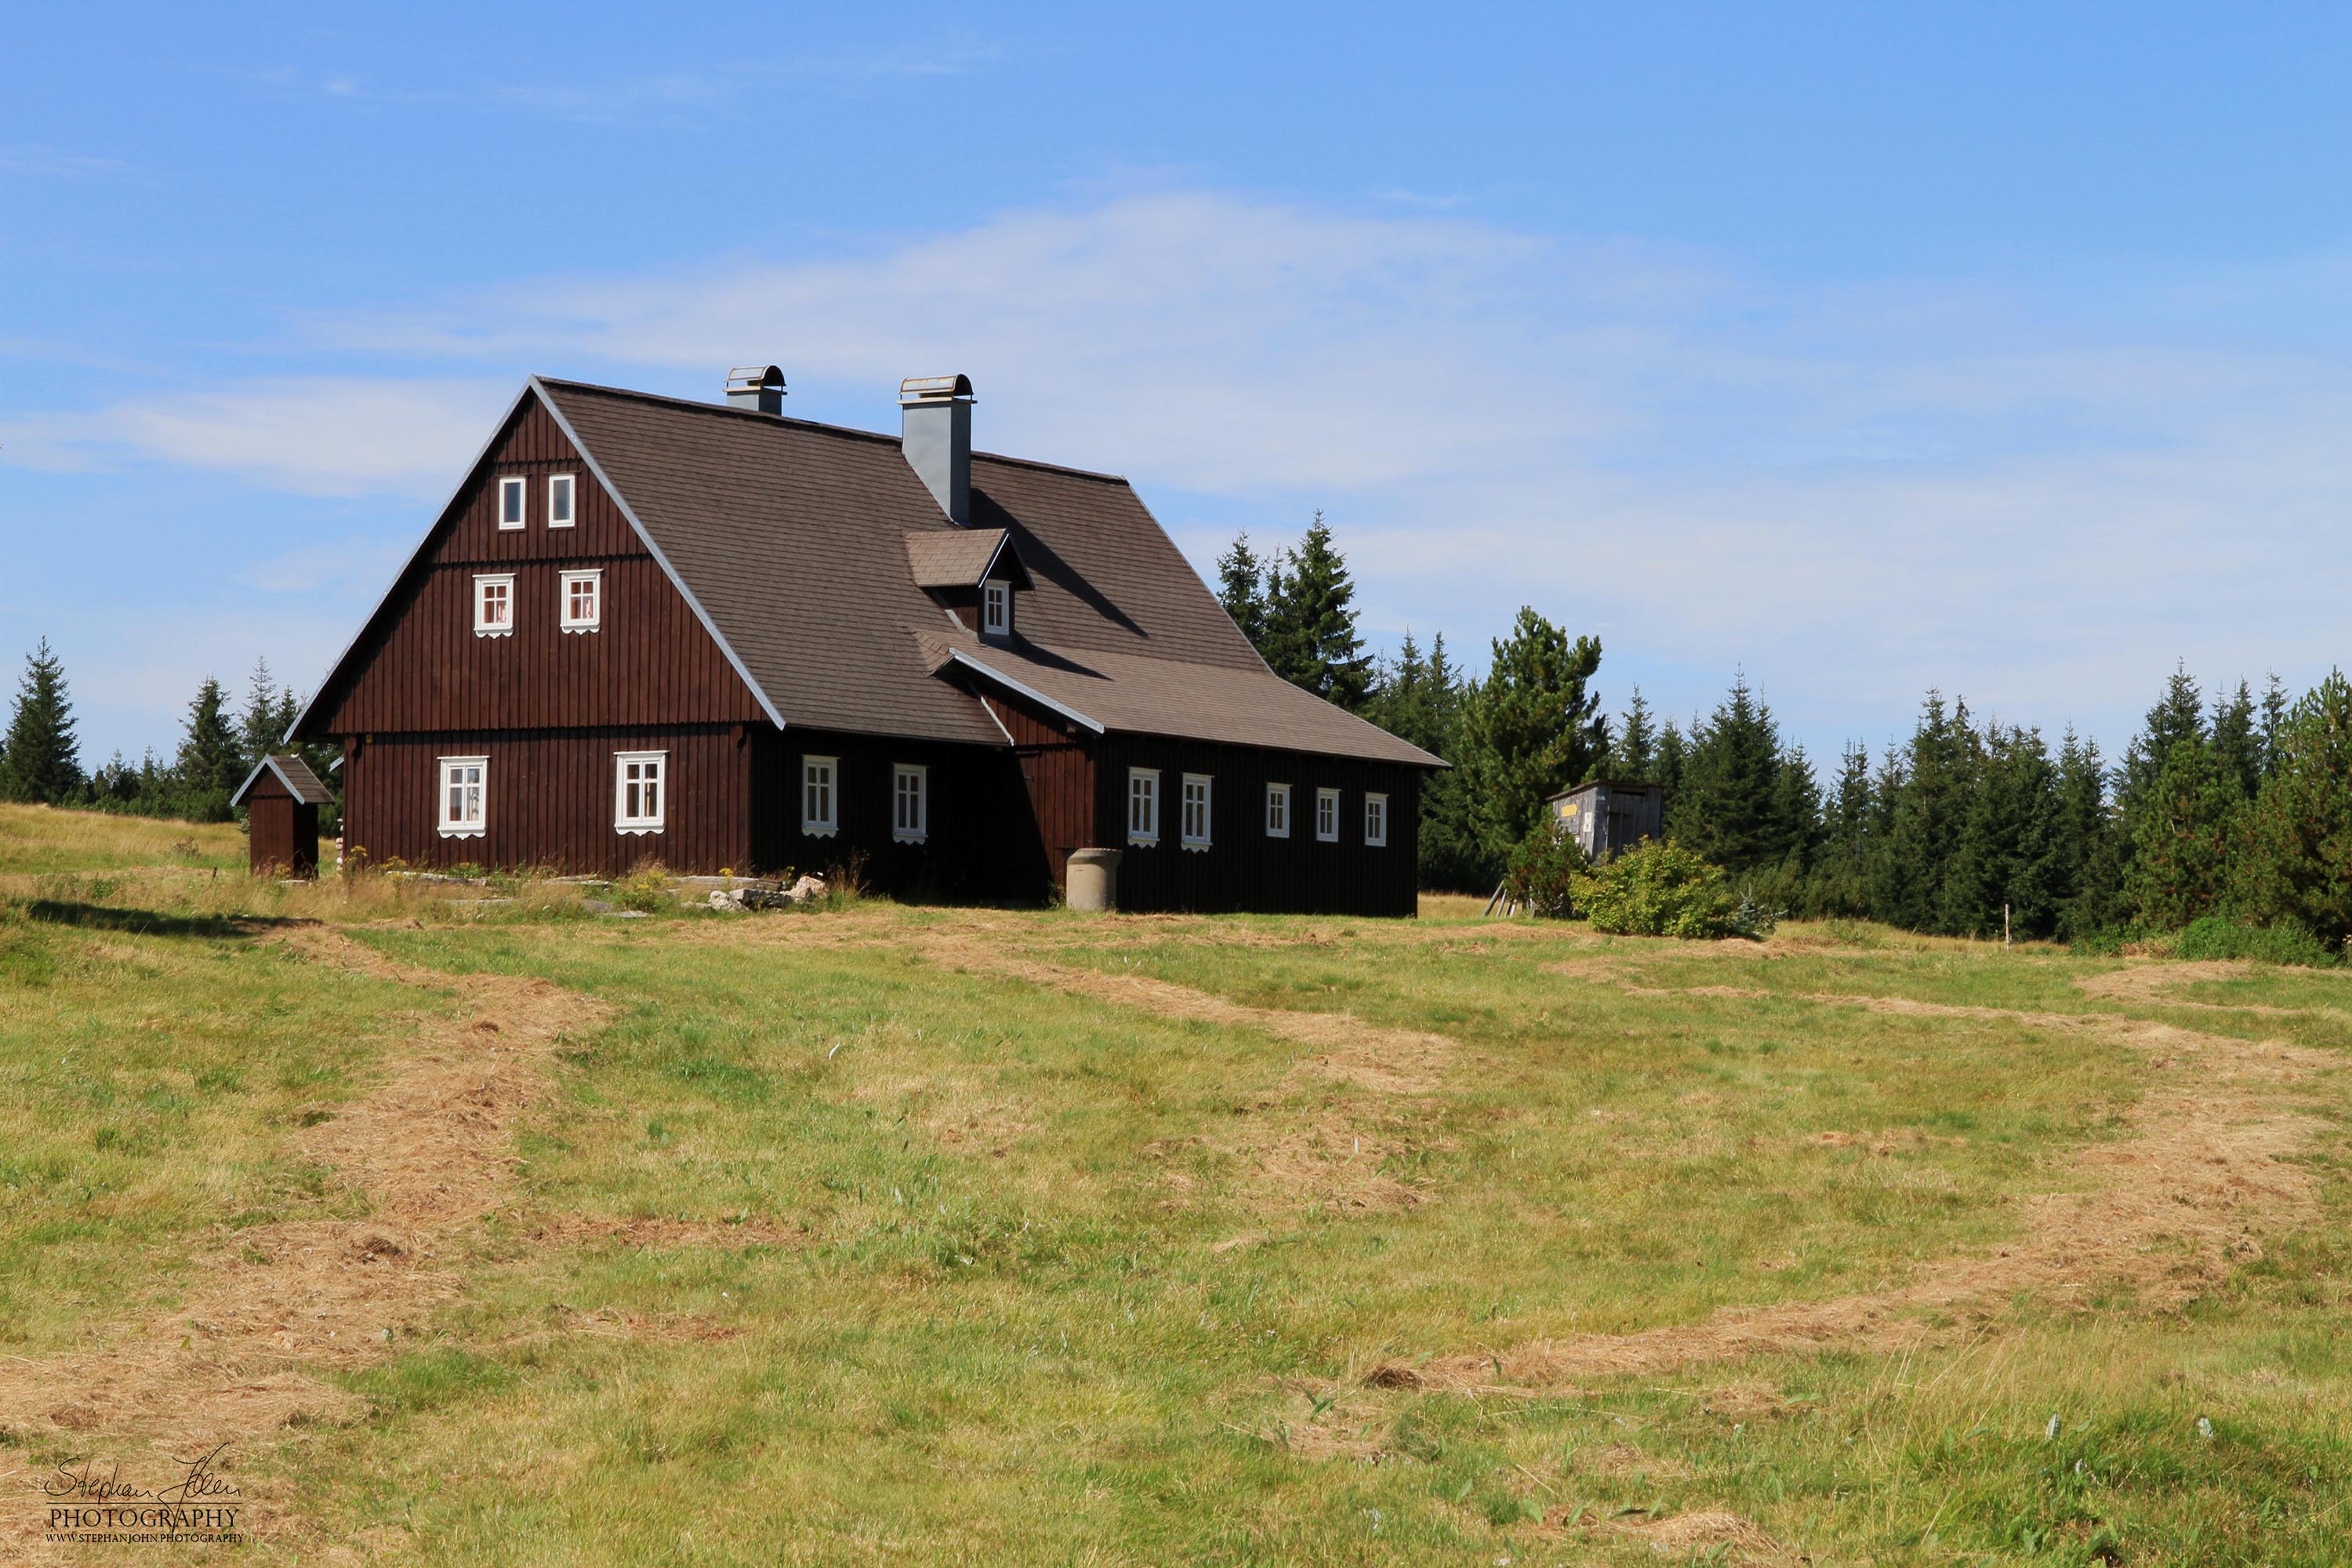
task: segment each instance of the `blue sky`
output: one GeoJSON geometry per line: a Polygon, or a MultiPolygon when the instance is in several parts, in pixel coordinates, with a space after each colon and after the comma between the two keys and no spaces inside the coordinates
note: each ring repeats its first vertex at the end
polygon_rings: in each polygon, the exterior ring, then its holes
{"type": "Polygon", "coordinates": [[[2276,670],[2299,689],[2347,657],[2352,529],[2352,10],[2132,6],[971,7],[404,9],[384,25],[323,25],[320,8],[18,7],[0,82],[0,662],[46,634],[68,661],[91,757],[169,745],[198,678],[241,683],[257,655],[306,689],[350,635],[524,375],[536,371],[709,397],[730,363],[780,362],[795,415],[887,429],[900,376],[961,370],[976,381],[982,447],[1126,473],[1204,568],[1237,529],[1279,542],[1323,508],[1357,570],[1374,640],[1440,631],[1475,665],[1522,602],[1602,639],[1609,705],[1636,683],[1669,715],[1711,704],[1741,667],[1817,756],[1904,731],[1926,687],[2053,733],[2070,721],[2118,748],[2176,658],[2212,682],[2276,670]]]}

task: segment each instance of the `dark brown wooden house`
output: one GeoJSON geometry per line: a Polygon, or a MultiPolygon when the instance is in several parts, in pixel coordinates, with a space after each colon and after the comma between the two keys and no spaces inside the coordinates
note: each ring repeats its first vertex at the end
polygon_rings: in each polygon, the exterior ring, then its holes
{"type": "Polygon", "coordinates": [[[232,807],[244,806],[247,812],[249,866],[254,872],[304,878],[314,877],[317,871],[320,809],[334,800],[330,790],[298,755],[270,753],[258,763],[232,797],[232,807]]]}
{"type": "Polygon", "coordinates": [[[809,870],[858,860],[870,880],[906,896],[1012,900],[1048,896],[1076,847],[1119,848],[1124,908],[1409,913],[1414,909],[1419,784],[1439,760],[1273,676],[1124,479],[971,451],[971,388],[961,376],[907,382],[898,437],[787,419],[773,366],[731,376],[727,404],[706,404],[534,377],[289,735],[341,745],[345,844],[374,859],[617,872],[642,859],[692,872],[809,870]]]}

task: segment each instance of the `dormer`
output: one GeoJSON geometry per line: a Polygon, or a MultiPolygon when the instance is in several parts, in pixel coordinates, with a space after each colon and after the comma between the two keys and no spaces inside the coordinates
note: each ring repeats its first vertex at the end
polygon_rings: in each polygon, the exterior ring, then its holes
{"type": "Polygon", "coordinates": [[[1003,529],[964,530],[911,532],[905,538],[909,568],[917,585],[927,590],[967,628],[991,640],[1010,640],[1018,629],[1018,596],[1033,584],[1008,531],[1003,529]]]}

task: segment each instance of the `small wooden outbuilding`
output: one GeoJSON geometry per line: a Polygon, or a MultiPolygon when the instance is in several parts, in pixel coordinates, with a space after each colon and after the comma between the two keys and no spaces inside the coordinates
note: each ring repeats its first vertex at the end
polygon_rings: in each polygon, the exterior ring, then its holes
{"type": "Polygon", "coordinates": [[[243,805],[248,812],[249,868],[257,874],[271,871],[306,879],[317,873],[320,806],[332,803],[332,794],[303,760],[292,754],[271,754],[264,757],[232,798],[232,806],[243,805]]]}
{"type": "Polygon", "coordinates": [[[1549,798],[1545,805],[1561,832],[1575,840],[1596,864],[1638,846],[1643,838],[1663,838],[1663,785],[1595,780],[1549,798]]]}

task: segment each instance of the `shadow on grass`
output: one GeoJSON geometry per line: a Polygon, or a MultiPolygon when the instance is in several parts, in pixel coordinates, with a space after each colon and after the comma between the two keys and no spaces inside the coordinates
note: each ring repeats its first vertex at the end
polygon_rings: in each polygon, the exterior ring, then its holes
{"type": "Polygon", "coordinates": [[[269,916],[178,915],[150,910],[113,907],[58,900],[37,899],[24,901],[20,906],[30,920],[52,924],[135,934],[222,939],[252,936],[261,930],[297,923],[285,918],[269,916]]]}

